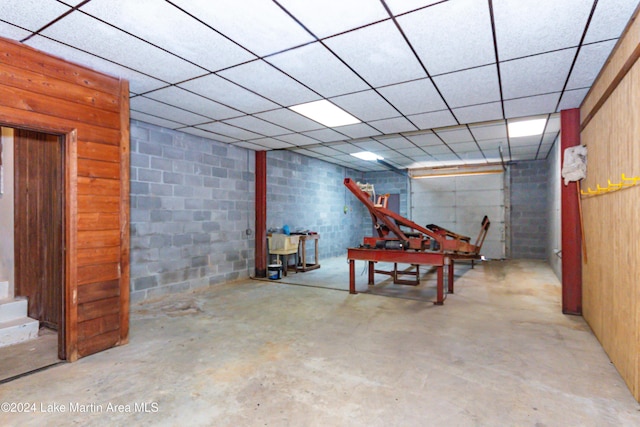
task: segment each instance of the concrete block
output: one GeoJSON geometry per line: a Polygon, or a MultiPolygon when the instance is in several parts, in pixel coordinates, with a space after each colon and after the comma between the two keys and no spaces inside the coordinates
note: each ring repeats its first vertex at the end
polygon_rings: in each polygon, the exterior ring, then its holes
{"type": "Polygon", "coordinates": [[[151,168],[153,169],[157,169],[163,171],[167,171],[171,172],[173,169],[173,165],[171,160],[160,158],[153,157],[152,159],[151,157],[151,168]]]}
{"type": "Polygon", "coordinates": [[[162,171],[140,168],[138,168],[137,181],[148,182],[162,182],[162,171]]]}
{"type": "Polygon", "coordinates": [[[139,142],[138,145],[138,149],[139,153],[144,154],[156,156],[162,156],[162,147],[153,141],[153,142],[148,143],[144,142],[139,142]]]}

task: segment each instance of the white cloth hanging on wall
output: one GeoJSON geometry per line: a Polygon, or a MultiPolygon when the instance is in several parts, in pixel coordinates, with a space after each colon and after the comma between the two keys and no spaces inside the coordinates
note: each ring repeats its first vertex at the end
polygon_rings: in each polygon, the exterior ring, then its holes
{"type": "Polygon", "coordinates": [[[565,149],[562,171],[562,175],[565,185],[572,181],[577,181],[586,178],[587,160],[587,147],[582,145],[576,146],[565,149]]]}

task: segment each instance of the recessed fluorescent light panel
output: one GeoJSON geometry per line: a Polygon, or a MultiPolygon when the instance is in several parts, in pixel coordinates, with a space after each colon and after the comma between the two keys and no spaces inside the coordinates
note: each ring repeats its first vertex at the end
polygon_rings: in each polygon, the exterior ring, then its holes
{"type": "Polygon", "coordinates": [[[513,122],[508,122],[509,137],[513,138],[516,137],[520,137],[536,135],[542,134],[546,123],[546,119],[536,119],[532,120],[513,122]]]}
{"type": "Polygon", "coordinates": [[[371,152],[366,151],[362,151],[364,152],[351,153],[351,155],[360,159],[370,161],[383,160],[383,157],[377,155],[371,152]]]}
{"type": "Polygon", "coordinates": [[[321,124],[328,127],[335,127],[359,123],[362,123],[356,118],[327,100],[321,100],[297,105],[289,107],[292,110],[321,124]]]}

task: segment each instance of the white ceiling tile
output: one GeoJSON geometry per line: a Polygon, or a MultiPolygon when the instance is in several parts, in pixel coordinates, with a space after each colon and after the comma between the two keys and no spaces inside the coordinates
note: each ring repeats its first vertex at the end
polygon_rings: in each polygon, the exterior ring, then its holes
{"type": "Polygon", "coordinates": [[[80,64],[98,71],[128,80],[130,84],[130,90],[135,93],[142,93],[164,87],[167,83],[121,66],[114,63],[46,38],[41,36],[35,36],[24,43],[30,46],[48,53],[62,58],[68,61],[80,64]]]}
{"type": "Polygon", "coordinates": [[[0,21],[0,37],[8,38],[14,40],[21,40],[32,34],[30,31],[27,31],[16,26],[0,21]]]}
{"type": "Polygon", "coordinates": [[[325,156],[334,156],[344,154],[332,148],[325,146],[319,146],[317,147],[313,147],[309,148],[310,151],[321,154],[325,156]]]}
{"type": "Polygon", "coordinates": [[[508,99],[554,92],[562,90],[566,80],[577,49],[568,49],[560,51],[548,53],[506,62],[500,64],[502,86],[504,99],[508,99]]]}
{"type": "Polygon", "coordinates": [[[398,30],[390,20],[328,39],[324,42],[370,84],[375,87],[402,82],[419,78],[425,77],[424,71],[398,30]]]}
{"type": "Polygon", "coordinates": [[[319,156],[319,154],[308,150],[309,149],[301,149],[296,148],[289,150],[298,154],[306,156],[313,156],[311,157],[319,156]]]}
{"type": "Polygon", "coordinates": [[[507,131],[506,122],[502,121],[484,124],[470,125],[470,129],[472,133],[477,141],[500,139],[501,138],[507,138],[507,131]]]}
{"type": "Polygon", "coordinates": [[[584,89],[568,90],[563,93],[561,100],[558,106],[557,111],[574,108],[579,108],[581,104],[589,90],[589,87],[584,89]]]}
{"type": "Polygon", "coordinates": [[[181,128],[185,125],[171,120],[165,119],[140,112],[131,109],[130,114],[130,118],[136,120],[143,122],[149,123],[171,129],[181,128]]]}
{"type": "MultiPolygon", "coordinates": [[[[341,162],[343,164],[353,164],[352,159],[354,159],[354,157],[349,155],[350,154],[340,154],[342,155],[338,155],[332,156],[332,158],[333,160],[341,162]]],[[[333,145],[332,148],[334,148],[333,145]]]]}
{"type": "Polygon", "coordinates": [[[510,137],[509,140],[510,147],[512,148],[531,146],[535,146],[539,145],[542,139],[542,135],[530,135],[532,136],[518,137],[510,137]]]}
{"type": "Polygon", "coordinates": [[[286,73],[319,93],[325,97],[329,97],[369,89],[368,85],[321,44],[318,42],[290,50],[265,59],[286,73]]]}
{"type": "Polygon", "coordinates": [[[428,146],[439,145],[443,143],[433,132],[424,133],[413,135],[405,135],[411,142],[420,147],[424,147],[428,146]]]}
{"type": "Polygon", "coordinates": [[[443,0],[386,0],[386,2],[393,14],[396,15],[434,4],[435,3],[439,3],[443,0]]]}
{"type": "Polygon", "coordinates": [[[495,151],[497,154],[499,147],[502,147],[503,153],[508,150],[507,137],[504,138],[488,140],[478,141],[478,144],[485,153],[495,151]]]}
{"type": "Polygon", "coordinates": [[[500,100],[500,89],[498,80],[497,69],[495,65],[482,67],[434,77],[434,82],[441,92],[451,108],[466,106],[500,100]]]}
{"type": "Polygon", "coordinates": [[[320,141],[311,138],[301,134],[294,133],[294,134],[281,135],[276,138],[283,141],[284,141],[296,146],[301,146],[314,144],[318,144],[320,141]]]}
{"type": "Polygon", "coordinates": [[[225,123],[259,133],[263,135],[270,136],[284,135],[290,133],[290,131],[281,127],[252,116],[244,116],[223,121],[225,123]]]}
{"type": "Polygon", "coordinates": [[[220,102],[234,108],[249,114],[278,108],[278,105],[241,87],[214,74],[205,76],[179,84],[179,86],[220,102]]]}
{"type": "Polygon", "coordinates": [[[473,106],[457,108],[453,109],[453,112],[461,123],[474,123],[490,121],[502,118],[502,106],[501,102],[495,102],[491,103],[483,104],[473,106]]]}
{"type": "Polygon", "coordinates": [[[172,106],[142,96],[138,96],[130,99],[130,109],[146,113],[169,120],[174,120],[187,125],[194,125],[210,121],[209,118],[172,106]]]}
{"type": "Polygon", "coordinates": [[[380,138],[376,138],[376,140],[388,147],[392,149],[409,148],[413,148],[416,146],[411,141],[404,137],[400,136],[392,136],[394,137],[380,138]]]}
{"type": "Polygon", "coordinates": [[[479,152],[479,150],[478,145],[474,142],[463,142],[459,143],[455,143],[449,144],[449,146],[454,152],[459,154],[462,153],[475,152],[479,152]]]}
{"type": "Polygon", "coordinates": [[[213,3],[209,0],[173,0],[173,2],[191,14],[196,16],[215,29],[259,56],[264,56],[313,41],[312,36],[307,32],[288,15],[274,2],[259,0],[245,0],[240,4],[235,0],[217,0],[213,3]]]}
{"type": "Polygon", "coordinates": [[[396,18],[428,71],[433,75],[484,65],[496,62],[493,44],[493,39],[488,2],[473,0],[457,0],[442,3],[396,18]]]}
{"type": "Polygon", "coordinates": [[[539,148],[539,144],[534,144],[536,145],[518,146],[514,147],[512,144],[511,149],[511,154],[514,155],[514,154],[519,155],[525,154],[528,155],[534,155],[534,157],[537,153],[539,148]]]}
{"type": "Polygon", "coordinates": [[[602,40],[619,37],[630,19],[633,13],[638,6],[638,0],[599,0],[585,38],[584,43],[589,43],[602,40]]]}
{"type": "Polygon", "coordinates": [[[575,0],[539,0],[533,1],[511,0],[494,0],[493,5],[496,28],[496,36],[500,61],[531,55],[578,45],[585,28],[593,1],[575,0]]]}
{"type": "Polygon", "coordinates": [[[560,114],[558,113],[554,113],[556,114],[552,114],[548,119],[548,122],[545,131],[545,133],[556,133],[560,131],[560,114]]]}
{"type": "Polygon", "coordinates": [[[554,143],[559,134],[559,132],[554,132],[552,133],[545,133],[545,134],[542,141],[543,145],[550,145],[554,143]]]}
{"type": "Polygon", "coordinates": [[[484,163],[487,161],[484,154],[480,151],[476,149],[475,151],[461,152],[456,154],[467,164],[479,164],[484,163]]]}
{"type": "Polygon", "coordinates": [[[242,115],[243,113],[229,108],[223,105],[177,87],[173,86],[149,93],[145,95],[146,97],[185,109],[209,118],[216,120],[221,120],[242,115]]]}
{"type": "Polygon", "coordinates": [[[360,151],[364,150],[376,152],[379,151],[383,151],[388,150],[388,147],[376,141],[372,140],[366,140],[368,141],[364,141],[354,142],[353,144],[361,149],[360,151]]]}
{"type": "Polygon", "coordinates": [[[423,149],[416,147],[414,148],[399,149],[395,151],[397,151],[402,154],[410,158],[414,158],[416,156],[424,156],[425,154],[425,150],[429,155],[428,150],[433,147],[428,147],[423,150],[423,149]]]}
{"type": "Polygon", "coordinates": [[[440,156],[444,154],[451,154],[452,152],[450,148],[443,144],[439,145],[436,145],[432,146],[424,147],[424,150],[429,154],[433,156],[437,156],[440,160],[440,156]]]}
{"type": "Polygon", "coordinates": [[[255,151],[270,151],[268,148],[260,145],[245,141],[241,141],[241,142],[234,143],[233,146],[240,147],[248,149],[255,151]]]}
{"type": "MultiPolygon", "coordinates": [[[[403,154],[397,151],[393,150],[385,150],[383,151],[377,151],[376,154],[384,158],[384,160],[392,160],[396,161],[399,159],[407,159],[407,157],[403,154]]],[[[416,148],[414,147],[404,147],[407,148],[416,148]]]]}
{"type": "Polygon", "coordinates": [[[207,131],[193,127],[188,127],[184,128],[178,129],[179,131],[202,137],[220,142],[227,143],[237,142],[238,140],[234,138],[230,138],[207,131]]]}
{"type": "Polygon", "coordinates": [[[448,152],[450,153],[442,153],[435,156],[436,159],[445,163],[446,164],[451,164],[451,165],[460,163],[460,159],[459,156],[454,153],[448,152]]]}
{"type": "Polygon", "coordinates": [[[294,145],[272,138],[260,138],[258,139],[252,140],[249,142],[271,149],[279,149],[292,148],[294,145]]]}
{"type": "Polygon", "coordinates": [[[540,160],[547,159],[550,152],[553,147],[553,144],[547,144],[549,145],[542,144],[544,145],[541,145],[537,155],[536,159],[540,160]]]}
{"type": "Polygon", "coordinates": [[[455,118],[448,109],[436,112],[426,113],[408,116],[409,119],[418,126],[419,129],[423,130],[454,125],[458,124],[455,118]]]}
{"type": "Polygon", "coordinates": [[[345,136],[331,129],[325,128],[326,129],[321,129],[310,131],[304,132],[303,134],[312,138],[318,139],[323,142],[331,142],[335,141],[344,140],[345,136]]]}
{"type": "Polygon", "coordinates": [[[554,110],[560,96],[559,92],[550,94],[528,97],[504,101],[505,111],[505,116],[508,118],[524,117],[539,114],[544,114],[554,110]]]}
{"type": "Polygon", "coordinates": [[[170,82],[178,82],[204,74],[204,70],[181,59],[84,14],[77,10],[44,30],[41,34],[83,50],[88,51],[101,57],[165,81],[170,82]],[[68,30],[73,27],[73,31],[68,30]]]}
{"type": "Polygon", "coordinates": [[[583,46],[580,50],[569,80],[567,85],[567,89],[589,88],[593,83],[616,43],[616,39],[583,46]]]}
{"type": "Polygon", "coordinates": [[[348,136],[351,138],[359,138],[372,136],[376,135],[380,135],[380,132],[374,129],[370,126],[365,123],[360,123],[356,124],[336,127],[334,129],[339,132],[348,136]]]}
{"type": "Polygon", "coordinates": [[[305,87],[263,61],[255,61],[222,71],[218,74],[243,86],[271,100],[284,106],[289,106],[312,101],[319,99],[320,97],[305,87]]]}
{"type": "Polygon", "coordinates": [[[155,45],[167,48],[170,52],[210,70],[214,71],[254,59],[255,56],[217,33],[210,28],[163,0],[91,0],[88,4],[84,5],[81,10],[108,22],[155,45]],[[170,31],[158,31],[158,29],[170,29],[170,31]]]}
{"type": "Polygon", "coordinates": [[[240,140],[248,140],[255,139],[263,137],[263,135],[258,134],[242,129],[232,126],[222,122],[215,122],[201,125],[197,127],[204,129],[223,135],[240,140]]]}
{"type": "Polygon", "coordinates": [[[362,148],[350,143],[344,143],[342,144],[335,144],[331,146],[333,148],[342,152],[348,153],[349,154],[363,151],[363,149],[362,148]]]}
{"type": "Polygon", "coordinates": [[[0,4],[0,15],[1,19],[28,30],[34,31],[38,30],[61,15],[70,10],[71,8],[54,0],[3,0],[0,4]]]}
{"type": "Polygon", "coordinates": [[[422,79],[420,80],[383,87],[378,89],[379,93],[405,115],[415,114],[435,111],[445,109],[446,105],[429,79],[422,79]]]}
{"type": "Polygon", "coordinates": [[[276,110],[255,114],[255,116],[296,132],[302,132],[322,128],[324,127],[318,123],[307,118],[286,108],[282,108],[276,110]]]}
{"type": "Polygon", "coordinates": [[[467,142],[474,141],[473,137],[465,125],[460,127],[451,128],[444,130],[436,130],[435,132],[441,139],[447,143],[454,143],[467,142]]]}
{"type": "Polygon", "coordinates": [[[324,0],[320,2],[302,2],[298,0],[280,0],[280,3],[312,32],[318,37],[322,38],[389,18],[388,14],[380,2],[368,0],[324,0]]]}
{"type": "Polygon", "coordinates": [[[394,118],[386,119],[374,121],[370,121],[369,124],[384,134],[388,134],[404,132],[417,130],[416,126],[415,126],[409,121],[403,117],[398,117],[394,118]]]}
{"type": "Polygon", "coordinates": [[[354,116],[363,121],[376,120],[386,118],[395,117],[401,115],[392,106],[373,90],[369,90],[361,92],[332,98],[331,101],[354,116]]]}

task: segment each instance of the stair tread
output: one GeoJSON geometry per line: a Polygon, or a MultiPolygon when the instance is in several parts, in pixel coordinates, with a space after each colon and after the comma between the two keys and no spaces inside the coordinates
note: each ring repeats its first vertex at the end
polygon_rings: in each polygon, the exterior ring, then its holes
{"type": "Polygon", "coordinates": [[[26,317],[22,317],[4,322],[0,322],[0,329],[5,328],[16,326],[23,324],[26,324],[39,323],[39,321],[25,316],[26,317]]]}
{"type": "Polygon", "coordinates": [[[0,299],[0,305],[10,303],[20,302],[23,301],[27,301],[26,298],[22,297],[9,298],[8,296],[8,298],[4,298],[0,299]]]}

